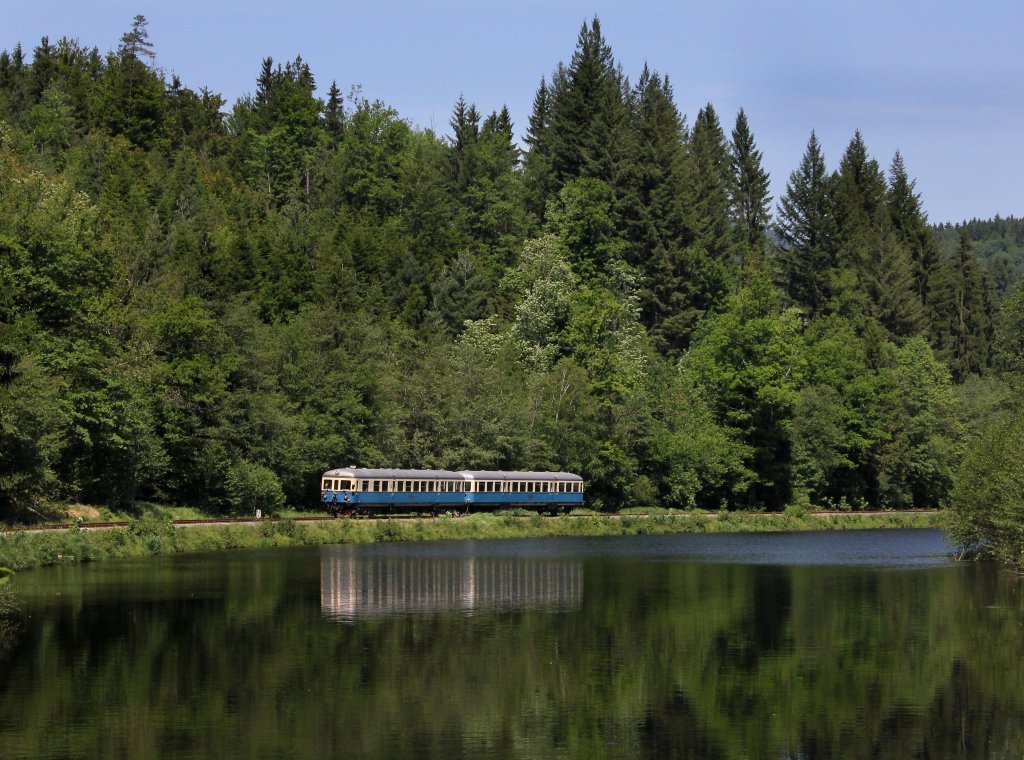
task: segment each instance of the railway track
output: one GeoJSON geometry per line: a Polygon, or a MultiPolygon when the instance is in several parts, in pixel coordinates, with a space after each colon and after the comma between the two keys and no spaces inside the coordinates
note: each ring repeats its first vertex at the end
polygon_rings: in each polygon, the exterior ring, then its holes
{"type": "MultiPolygon", "coordinates": [[[[363,515],[346,518],[337,518],[325,515],[287,518],[218,518],[173,520],[174,527],[181,528],[233,525],[257,525],[280,522],[292,522],[303,523],[328,522],[340,519],[373,520],[380,519],[406,520],[439,518],[414,514],[398,514],[394,515],[363,515]]],[[[0,534],[65,531],[75,527],[83,531],[97,531],[128,527],[129,521],[110,521],[106,522],[65,523],[31,526],[23,526],[0,529],[0,534]]],[[[631,518],[645,519],[658,517],[682,519],[690,519],[697,516],[716,517],[716,513],[698,515],[688,512],[671,513],[622,513],[563,515],[550,519],[585,519],[589,517],[599,517],[612,520],[631,518]]],[[[808,513],[817,517],[836,517],[848,515],[875,516],[906,514],[937,514],[938,510],[902,510],[895,511],[833,512],[824,511],[808,513]]],[[[505,515],[517,519],[531,519],[539,515],[505,515]]],[[[753,513],[768,517],[781,515],[781,513],[753,513]]]]}

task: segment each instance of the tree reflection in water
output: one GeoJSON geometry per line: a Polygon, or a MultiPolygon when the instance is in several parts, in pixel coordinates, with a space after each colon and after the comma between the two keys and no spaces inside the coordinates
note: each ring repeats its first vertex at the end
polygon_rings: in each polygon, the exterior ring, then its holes
{"type": "Polygon", "coordinates": [[[984,566],[889,568],[681,563],[623,556],[533,557],[489,554],[477,547],[473,556],[426,556],[411,548],[314,549],[169,558],[21,576],[16,580],[26,612],[18,641],[0,657],[0,757],[23,757],[421,757],[950,758],[1021,757],[1024,752],[1024,710],[1019,665],[1024,655],[1024,591],[1019,580],[984,566]]]}

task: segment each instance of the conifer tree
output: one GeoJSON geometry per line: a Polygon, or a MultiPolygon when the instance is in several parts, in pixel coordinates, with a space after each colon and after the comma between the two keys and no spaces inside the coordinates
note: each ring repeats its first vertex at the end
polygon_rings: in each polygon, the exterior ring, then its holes
{"type": "Polygon", "coordinates": [[[696,273],[684,266],[690,259],[681,255],[682,251],[693,242],[692,230],[688,226],[684,198],[686,189],[686,124],[675,104],[669,79],[645,67],[632,94],[631,139],[620,176],[619,195],[620,218],[628,244],[626,258],[641,273],[640,294],[642,322],[655,337],[660,349],[674,353],[685,344],[674,328],[681,311],[690,314],[685,324],[690,325],[694,303],[682,295],[692,286],[696,273]]]}
{"type": "Polygon", "coordinates": [[[341,93],[335,81],[332,82],[328,92],[328,98],[324,110],[324,122],[325,128],[331,140],[332,147],[336,147],[342,136],[345,124],[345,115],[341,93]]]}
{"type": "Polygon", "coordinates": [[[780,201],[775,229],[781,243],[776,259],[782,287],[793,301],[807,307],[814,314],[821,313],[831,294],[831,281],[835,264],[832,238],[834,231],[832,196],[832,180],[827,173],[823,153],[813,130],[798,169],[790,175],[785,194],[780,201]]]}
{"type": "Polygon", "coordinates": [[[691,137],[689,160],[689,200],[695,237],[712,256],[731,266],[734,249],[730,218],[730,202],[732,175],[729,147],[714,107],[709,102],[697,115],[691,137]]]}
{"type": "Polygon", "coordinates": [[[619,192],[621,210],[626,236],[632,245],[628,257],[631,264],[641,267],[657,250],[690,242],[683,203],[686,125],[675,104],[670,81],[645,67],[632,95],[631,138],[620,175],[619,192]]]}
{"type": "Polygon", "coordinates": [[[153,46],[148,37],[147,22],[144,16],[135,16],[131,30],[123,35],[117,53],[108,56],[100,97],[99,110],[106,126],[115,134],[123,134],[140,147],[151,147],[162,136],[166,106],[163,80],[151,67],[155,57],[153,46]]]}
{"type": "Polygon", "coordinates": [[[927,222],[927,216],[921,207],[920,194],[915,192],[916,181],[910,180],[901,153],[896,151],[890,167],[886,203],[896,236],[910,254],[916,292],[921,303],[927,306],[932,277],[939,258],[937,241],[927,222]]]}
{"type": "Polygon", "coordinates": [[[990,346],[993,327],[993,308],[990,297],[991,286],[985,273],[979,266],[969,237],[965,229],[961,229],[959,243],[953,256],[941,265],[936,277],[936,284],[930,304],[934,328],[937,332],[935,338],[937,355],[947,363],[956,382],[961,382],[970,374],[983,374],[990,364],[990,346]]]}
{"type": "Polygon", "coordinates": [[[906,249],[891,228],[886,227],[866,239],[860,258],[859,284],[867,296],[868,301],[866,311],[892,334],[902,338],[908,338],[920,333],[926,326],[924,310],[916,292],[912,264],[906,249]]]}
{"type": "Polygon", "coordinates": [[[884,175],[876,161],[869,156],[861,132],[857,130],[843,154],[837,176],[835,195],[835,209],[837,225],[837,241],[841,265],[857,268],[856,252],[864,237],[888,222],[885,216],[886,184],[884,175]]]}
{"type": "Polygon", "coordinates": [[[550,127],[552,102],[551,90],[543,76],[534,98],[532,111],[528,121],[528,128],[525,138],[525,142],[529,148],[524,158],[525,202],[528,210],[534,215],[538,222],[543,221],[546,199],[552,194],[554,187],[554,178],[551,162],[550,127]]]}
{"type": "Polygon", "coordinates": [[[762,153],[758,150],[745,113],[742,107],[737,115],[735,125],[732,131],[731,154],[733,177],[731,202],[733,218],[750,253],[759,258],[766,241],[766,232],[770,219],[771,196],[769,175],[762,166],[762,153]]]}
{"type": "Polygon", "coordinates": [[[857,131],[848,146],[841,161],[836,184],[836,204],[839,263],[844,272],[842,279],[846,298],[866,299],[865,310],[874,315],[882,325],[894,335],[906,338],[918,333],[924,326],[924,315],[914,276],[914,268],[909,251],[894,229],[889,212],[886,179],[876,160],[869,156],[861,133],[857,131]]]}
{"type": "Polygon", "coordinates": [[[464,98],[461,94],[454,108],[449,124],[454,132],[451,141],[451,170],[453,186],[457,197],[463,194],[475,178],[477,157],[477,146],[480,130],[480,116],[474,104],[467,104],[464,98]]]}
{"type": "Polygon", "coordinates": [[[611,49],[602,35],[599,20],[595,17],[590,24],[584,23],[579,35],[576,51],[551,104],[549,142],[551,149],[551,163],[557,188],[575,178],[592,177],[614,185],[618,152],[626,116],[622,93],[622,77],[615,65],[611,49]]]}

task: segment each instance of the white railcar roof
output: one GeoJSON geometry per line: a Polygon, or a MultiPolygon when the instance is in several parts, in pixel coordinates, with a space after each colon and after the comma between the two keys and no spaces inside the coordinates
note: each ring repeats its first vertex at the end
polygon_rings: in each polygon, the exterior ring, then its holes
{"type": "Polygon", "coordinates": [[[582,477],[573,473],[563,472],[530,472],[508,471],[463,471],[464,475],[473,480],[536,480],[559,481],[583,481],[582,477]]]}
{"type": "Polygon", "coordinates": [[[322,477],[364,479],[455,480],[539,480],[573,482],[582,482],[583,478],[576,474],[564,472],[477,471],[462,471],[399,469],[341,468],[329,470],[322,477]]]}
{"type": "Polygon", "coordinates": [[[345,477],[359,479],[395,479],[446,480],[460,480],[464,479],[461,473],[453,471],[435,470],[355,468],[343,468],[326,471],[322,477],[345,477]]]}

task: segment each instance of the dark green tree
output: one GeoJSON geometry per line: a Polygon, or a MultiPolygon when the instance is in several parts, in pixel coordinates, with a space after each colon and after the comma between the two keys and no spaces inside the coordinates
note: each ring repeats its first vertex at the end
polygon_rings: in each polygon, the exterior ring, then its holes
{"type": "Polygon", "coordinates": [[[837,263],[834,248],[835,223],[833,205],[833,180],[827,173],[823,153],[813,130],[799,168],[790,175],[785,194],[780,200],[776,230],[780,244],[776,257],[776,266],[782,287],[790,298],[816,315],[824,310],[831,295],[831,284],[837,263]]]}
{"type": "Polygon", "coordinates": [[[989,295],[991,288],[987,276],[977,263],[972,244],[966,232],[962,230],[959,244],[953,257],[940,265],[930,303],[934,328],[937,354],[950,366],[955,381],[961,382],[970,374],[983,374],[990,365],[991,336],[993,325],[993,308],[989,295]]]}
{"type": "Polygon", "coordinates": [[[762,164],[762,153],[758,150],[745,113],[742,107],[737,115],[731,142],[731,163],[733,175],[731,190],[732,217],[741,235],[747,251],[756,258],[761,258],[766,242],[766,234],[771,216],[770,179],[762,164]]]}
{"type": "Polygon", "coordinates": [[[108,55],[100,89],[97,93],[96,107],[103,124],[114,134],[123,134],[137,146],[145,148],[156,147],[164,135],[166,104],[164,93],[164,83],[160,75],[152,66],[155,56],[148,34],[148,23],[144,16],[139,15],[134,18],[131,30],[123,35],[117,52],[108,55]]]}
{"type": "Polygon", "coordinates": [[[734,259],[735,249],[730,210],[733,177],[729,147],[714,107],[709,103],[697,113],[690,141],[687,195],[695,238],[711,256],[731,267],[736,263],[734,259]]]}
{"type": "Polygon", "coordinates": [[[543,220],[547,197],[553,193],[555,186],[555,179],[551,164],[552,160],[550,138],[552,99],[552,91],[543,77],[535,95],[524,142],[529,147],[524,157],[525,202],[528,210],[538,222],[543,220]]]}
{"type": "Polygon", "coordinates": [[[599,20],[595,17],[589,24],[584,23],[579,34],[576,50],[552,101],[548,133],[552,170],[557,188],[574,179],[584,177],[595,178],[614,186],[621,142],[627,114],[624,102],[622,77],[615,64],[610,47],[603,37],[599,20]]]}
{"type": "Polygon", "coordinates": [[[898,240],[910,253],[916,290],[922,305],[927,305],[931,288],[931,280],[939,259],[937,240],[927,222],[927,216],[921,207],[920,194],[915,191],[916,181],[909,178],[902,155],[897,150],[890,166],[886,202],[891,222],[898,240]]]}

